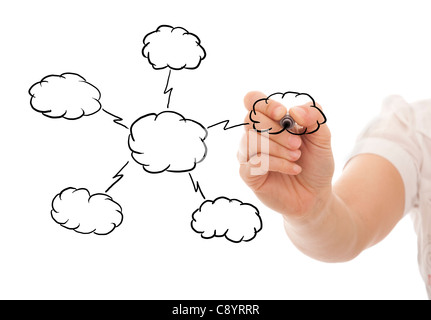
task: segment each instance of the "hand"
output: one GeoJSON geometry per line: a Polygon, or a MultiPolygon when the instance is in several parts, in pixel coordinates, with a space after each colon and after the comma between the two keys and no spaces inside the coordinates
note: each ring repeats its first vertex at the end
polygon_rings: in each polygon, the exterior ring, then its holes
{"type": "MultiPolygon", "coordinates": [[[[264,204],[289,218],[300,217],[322,211],[330,199],[332,192],[332,178],[334,170],[334,162],[331,147],[331,137],[329,129],[326,124],[321,124],[319,130],[311,134],[294,135],[284,131],[279,134],[258,133],[251,124],[245,127],[246,131],[243,137],[238,154],[240,165],[240,174],[242,178],[264,204]],[[261,139],[260,143],[249,143],[257,139],[261,139]]],[[[260,126],[268,128],[280,128],[279,121],[288,111],[280,102],[269,100],[267,104],[256,104],[255,109],[260,126]]],[[[292,107],[288,112],[298,124],[311,132],[317,128],[317,122],[323,123],[322,114],[315,108],[310,108],[310,104],[292,107]]],[[[245,106],[248,111],[245,122],[250,122],[249,115],[255,101],[267,97],[261,92],[250,92],[245,96],[244,101],[245,106]]],[[[316,105],[320,110],[320,106],[316,105]]]]}

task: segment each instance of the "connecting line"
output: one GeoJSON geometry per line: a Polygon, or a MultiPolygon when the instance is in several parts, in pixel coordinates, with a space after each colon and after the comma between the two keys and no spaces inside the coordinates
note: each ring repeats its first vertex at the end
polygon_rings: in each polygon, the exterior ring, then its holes
{"type": "Polygon", "coordinates": [[[172,92],[173,91],[173,87],[172,87],[169,89],[168,90],[169,82],[170,78],[172,69],[169,69],[169,72],[166,84],[164,91],[164,95],[165,94],[169,93],[167,105],[167,108],[169,108],[170,101],[172,92]]]}
{"type": "Polygon", "coordinates": [[[247,125],[249,125],[249,123],[243,123],[235,125],[228,127],[227,127],[228,125],[230,120],[226,120],[219,122],[215,124],[208,126],[207,129],[209,129],[216,126],[224,123],[225,124],[223,128],[223,130],[227,130],[237,127],[247,125]]]}
{"type": "Polygon", "coordinates": [[[115,115],[102,108],[103,111],[109,115],[115,118],[113,121],[115,123],[127,129],[130,129],[127,126],[122,123],[119,123],[124,120],[122,118],[115,115]]]}
{"type": "Polygon", "coordinates": [[[112,177],[113,179],[117,178],[117,180],[113,183],[106,189],[105,193],[108,193],[108,191],[124,177],[124,174],[121,174],[121,171],[128,165],[129,161],[127,161],[125,165],[112,177]]]}
{"type": "Polygon", "coordinates": [[[190,172],[189,171],[189,176],[192,182],[193,186],[195,192],[198,192],[199,191],[204,200],[205,199],[206,199],[203,193],[199,184],[199,182],[196,182],[196,185],[195,183],[190,172]]]}

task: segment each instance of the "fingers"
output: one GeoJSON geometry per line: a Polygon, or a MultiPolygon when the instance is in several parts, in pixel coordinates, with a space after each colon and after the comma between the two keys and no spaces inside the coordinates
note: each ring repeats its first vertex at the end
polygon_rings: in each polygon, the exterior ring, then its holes
{"type": "MultiPolygon", "coordinates": [[[[296,135],[292,135],[287,132],[280,134],[275,135],[273,134],[269,135],[269,139],[270,139],[283,146],[289,149],[293,150],[298,149],[301,145],[302,141],[300,137],[296,135]]],[[[277,128],[281,129],[279,122],[275,122],[266,116],[260,113],[260,120],[261,124],[267,128],[277,128]]],[[[246,133],[251,132],[256,132],[251,125],[245,127],[246,133]]],[[[249,115],[246,115],[244,122],[250,122],[249,115]]]]}
{"type": "MultiPolygon", "coordinates": [[[[327,121],[320,105],[316,104],[312,101],[302,105],[291,107],[287,112],[287,108],[279,102],[272,99],[268,99],[263,93],[256,91],[252,91],[247,94],[244,99],[244,105],[249,112],[247,121],[251,121],[253,123],[253,127],[259,131],[272,133],[270,134],[275,135],[285,133],[279,122],[282,117],[289,113],[298,125],[295,129],[289,130],[290,133],[299,134],[304,133],[314,133],[327,121]]],[[[305,94],[298,95],[301,97],[309,98],[309,96],[305,94]]],[[[293,97],[296,99],[297,95],[293,97]]]]}
{"type": "Polygon", "coordinates": [[[247,131],[249,132],[244,134],[241,140],[237,156],[240,163],[244,163],[250,160],[254,155],[259,154],[268,154],[291,161],[295,161],[299,159],[301,155],[301,151],[299,149],[299,145],[295,146],[295,148],[290,148],[287,146],[278,143],[272,139],[269,139],[269,135],[261,134],[255,131],[247,131]]]}
{"type": "Polygon", "coordinates": [[[261,131],[270,132],[271,134],[284,132],[284,130],[280,124],[281,118],[287,114],[287,109],[284,105],[279,102],[272,99],[268,99],[266,95],[258,91],[254,91],[247,94],[244,99],[244,104],[246,108],[249,112],[247,121],[253,123],[253,128],[261,131]]]}
{"type": "MultiPolygon", "coordinates": [[[[301,156],[301,152],[298,144],[298,148],[290,149],[283,145],[269,138],[269,134],[261,133],[251,130],[243,135],[237,156],[240,163],[240,173],[245,182],[252,184],[252,181],[257,181],[258,176],[261,176],[273,171],[279,172],[284,174],[295,175],[299,174],[303,169],[295,163],[301,156]]],[[[299,136],[289,135],[287,136],[300,140],[299,136]]]]}
{"type": "Polygon", "coordinates": [[[247,110],[255,113],[259,112],[265,115],[269,118],[278,122],[287,112],[287,108],[280,103],[274,100],[268,99],[266,95],[258,91],[254,91],[247,94],[244,99],[244,104],[247,110]]]}
{"type": "Polygon", "coordinates": [[[307,133],[311,133],[320,127],[320,125],[326,122],[326,118],[321,110],[322,110],[321,106],[317,104],[314,106],[310,103],[304,105],[292,107],[289,111],[289,115],[294,119],[297,124],[307,129],[307,133]]]}
{"type": "MultiPolygon", "coordinates": [[[[324,114],[320,105],[316,104],[315,106],[306,105],[298,106],[294,107],[289,110],[289,113],[295,121],[298,124],[304,127],[306,131],[307,135],[300,135],[307,141],[303,142],[306,144],[308,140],[315,145],[326,148],[330,148],[331,142],[331,134],[329,128],[326,124],[326,118],[324,114]]],[[[300,129],[302,133],[304,129],[300,129]]]]}
{"type": "Polygon", "coordinates": [[[264,98],[266,98],[266,96],[264,93],[257,91],[252,91],[248,93],[247,93],[244,98],[244,105],[247,110],[250,111],[253,109],[253,104],[258,100],[264,98]]]}
{"type": "Polygon", "coordinates": [[[263,175],[269,172],[277,172],[289,175],[298,175],[303,170],[300,166],[286,159],[270,155],[260,154],[252,156],[249,161],[240,165],[240,174],[244,181],[248,181],[253,176],[258,176],[263,175]]]}

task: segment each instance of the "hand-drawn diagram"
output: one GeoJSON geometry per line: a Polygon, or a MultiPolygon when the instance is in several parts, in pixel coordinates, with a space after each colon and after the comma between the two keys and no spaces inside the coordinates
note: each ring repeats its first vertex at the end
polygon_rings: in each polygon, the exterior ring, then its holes
{"type": "MultiPolygon", "coordinates": [[[[79,74],[69,72],[58,75],[49,75],[32,85],[28,91],[31,97],[30,102],[32,109],[50,118],[56,119],[77,120],[85,116],[91,116],[101,110],[113,118],[113,122],[129,131],[128,145],[131,152],[131,158],[143,168],[144,172],[158,174],[165,172],[188,173],[195,193],[199,192],[204,200],[198,208],[192,213],[191,228],[204,239],[223,237],[233,243],[247,242],[253,240],[262,228],[262,220],[258,209],[251,204],[221,196],[213,200],[206,199],[199,182],[193,178],[191,171],[206,158],[208,151],[205,141],[210,129],[223,124],[223,131],[251,124],[245,123],[229,125],[230,120],[220,121],[207,127],[174,111],[166,110],[158,113],[152,112],[145,114],[137,119],[129,126],[123,123],[123,119],[102,107],[100,90],[79,74]]],[[[104,192],[92,194],[85,188],[68,187],[57,194],[52,201],[51,217],[55,222],[68,229],[84,234],[107,235],[114,231],[123,221],[122,207],[107,194],[124,177],[123,170],[130,163],[128,159],[113,177],[114,181],[104,192]]],[[[173,70],[190,69],[198,68],[206,53],[198,37],[183,28],[162,25],[144,37],[142,53],[155,70],[169,69],[164,94],[169,94],[166,108],[169,109],[173,88],[169,88],[169,81],[173,70]]],[[[268,103],[268,99],[275,96],[297,105],[299,98],[306,98],[313,103],[309,106],[317,108],[312,97],[307,93],[288,92],[276,93],[267,98],[256,101],[249,117],[254,129],[258,132],[281,133],[284,129],[260,128],[254,107],[259,103],[268,103]]],[[[289,133],[298,134],[313,133],[327,120],[322,112],[324,121],[317,124],[318,128],[308,133],[306,128],[302,133],[292,132],[286,129],[289,133]]]]}
{"type": "Polygon", "coordinates": [[[193,120],[185,118],[177,112],[169,111],[164,111],[158,114],[150,113],[136,120],[130,128],[129,147],[132,152],[132,157],[135,161],[143,166],[144,170],[150,173],[160,173],[165,171],[172,172],[187,172],[193,170],[197,164],[205,159],[207,152],[207,148],[204,141],[208,134],[206,128],[199,123],[193,120]]]}
{"type": "Polygon", "coordinates": [[[67,188],[62,191],[53,199],[52,204],[51,216],[57,223],[66,228],[85,234],[94,233],[100,235],[105,235],[110,233],[123,222],[122,207],[117,203],[107,194],[96,194],[90,195],[89,191],[85,189],[67,188]]]}
{"type": "Polygon", "coordinates": [[[157,70],[168,68],[169,70],[166,85],[164,90],[164,94],[169,94],[167,104],[167,108],[169,108],[170,101],[173,88],[168,88],[172,70],[193,69],[198,68],[201,62],[206,56],[206,52],[200,43],[200,39],[195,35],[180,27],[172,27],[168,25],[161,25],[155,31],[148,34],[143,38],[144,46],[142,50],[142,55],[147,58],[152,67],[157,70]]]}
{"type": "Polygon", "coordinates": [[[249,117],[250,120],[253,124],[253,129],[260,133],[262,132],[266,132],[273,135],[282,133],[285,130],[291,134],[298,135],[311,134],[319,130],[320,126],[326,122],[326,117],[322,111],[317,107],[315,102],[312,96],[306,93],[302,93],[289,91],[282,93],[278,92],[270,95],[266,98],[259,99],[253,104],[253,108],[250,112],[249,117]],[[316,122],[317,127],[311,131],[307,131],[307,128],[299,128],[298,130],[294,130],[297,128],[287,129],[281,126],[266,128],[261,126],[259,121],[257,119],[256,106],[259,104],[268,104],[269,99],[280,99],[284,106],[289,109],[291,107],[301,105],[308,104],[310,108],[314,108],[318,110],[324,120],[316,122]]]}
{"type": "Polygon", "coordinates": [[[29,90],[29,94],[31,95],[30,104],[35,111],[39,112],[48,117],[53,118],[64,118],[70,120],[77,120],[84,116],[89,116],[98,112],[101,108],[100,100],[101,96],[100,91],[94,86],[88,82],[80,75],[73,73],[64,73],[60,75],[51,75],[44,77],[41,81],[34,84],[29,90]]]}
{"type": "MultiPolygon", "coordinates": [[[[140,117],[129,126],[123,123],[122,118],[102,108],[100,91],[79,74],[69,72],[58,75],[50,75],[31,86],[29,90],[31,107],[36,111],[50,118],[58,119],[77,120],[84,116],[89,116],[101,111],[113,117],[113,122],[130,131],[128,143],[132,159],[143,167],[144,173],[159,174],[165,172],[188,173],[195,192],[199,192],[204,201],[192,215],[191,228],[205,239],[224,236],[228,240],[235,243],[251,241],[262,228],[262,220],[256,207],[238,200],[220,196],[214,200],[207,200],[198,181],[194,180],[191,171],[206,158],[208,150],[205,140],[208,135],[208,129],[224,124],[223,131],[250,124],[244,123],[229,126],[229,120],[224,120],[206,127],[197,121],[185,117],[175,111],[167,110],[157,113],[148,113],[140,117]]],[[[55,222],[68,229],[84,234],[108,235],[123,222],[122,207],[107,194],[123,177],[122,171],[131,161],[127,161],[113,177],[114,181],[103,193],[92,194],[85,188],[68,187],[57,194],[52,202],[51,216],[55,222]]],[[[144,37],[142,53],[155,70],[169,69],[164,94],[169,94],[166,108],[169,108],[173,88],[169,88],[169,80],[173,70],[196,69],[205,57],[206,53],[198,37],[183,28],[162,25],[144,37]]]]}
{"type": "Polygon", "coordinates": [[[58,75],[49,75],[45,77],[31,86],[28,92],[31,97],[30,102],[31,108],[47,117],[56,119],[61,118],[69,120],[77,120],[85,116],[89,116],[93,115],[101,110],[114,118],[113,122],[127,129],[129,128],[121,123],[122,119],[103,108],[100,101],[101,94],[98,88],[86,81],[86,79],[80,75],[75,73],[68,72],[58,75]]]}
{"type": "Polygon", "coordinates": [[[193,213],[191,225],[194,231],[201,234],[201,238],[210,239],[214,237],[224,237],[230,241],[237,243],[243,241],[247,242],[253,240],[258,232],[262,229],[262,221],[257,208],[250,204],[242,202],[236,199],[229,199],[225,197],[219,197],[213,201],[207,200],[193,213]]]}

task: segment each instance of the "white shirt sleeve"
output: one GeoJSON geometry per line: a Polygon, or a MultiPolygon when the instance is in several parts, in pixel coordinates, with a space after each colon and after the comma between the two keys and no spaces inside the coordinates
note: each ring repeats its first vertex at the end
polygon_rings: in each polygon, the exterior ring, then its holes
{"type": "Polygon", "coordinates": [[[421,167],[422,151],[419,147],[415,130],[415,123],[417,119],[414,108],[398,96],[390,96],[384,102],[379,116],[371,122],[359,136],[353,150],[349,156],[348,160],[359,154],[369,153],[378,155],[383,157],[392,163],[399,172],[404,183],[405,197],[405,203],[404,214],[406,214],[416,205],[418,197],[419,168],[421,167]]]}

